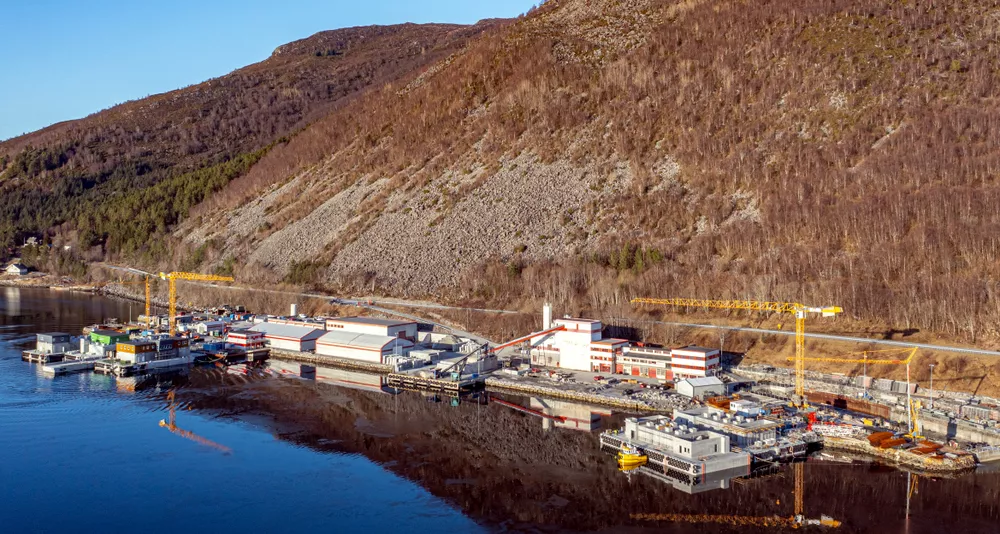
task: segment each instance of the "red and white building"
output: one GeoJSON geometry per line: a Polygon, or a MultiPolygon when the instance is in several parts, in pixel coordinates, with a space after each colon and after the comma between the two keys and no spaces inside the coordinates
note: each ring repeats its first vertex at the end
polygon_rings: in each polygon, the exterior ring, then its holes
{"type": "Polygon", "coordinates": [[[530,357],[532,365],[602,373],[611,373],[645,377],[666,381],[678,379],[714,376],[721,366],[721,354],[719,350],[693,346],[672,349],[640,343],[632,343],[624,339],[602,337],[603,326],[601,321],[576,318],[566,318],[551,320],[551,308],[547,304],[543,310],[543,330],[530,336],[530,357]]]}
{"type": "Polygon", "coordinates": [[[373,363],[385,363],[387,357],[395,355],[407,355],[414,346],[413,342],[402,337],[367,334],[344,331],[333,330],[326,332],[316,343],[316,354],[362,361],[373,363]]]}
{"type": "Polygon", "coordinates": [[[272,348],[292,351],[305,352],[315,351],[316,341],[326,332],[322,329],[265,322],[253,326],[250,330],[254,332],[258,332],[263,334],[268,345],[272,348]]]}
{"type": "Polygon", "coordinates": [[[264,333],[248,330],[236,330],[228,333],[226,339],[229,344],[247,350],[265,348],[266,341],[264,333]]]}
{"type": "Polygon", "coordinates": [[[635,343],[628,346],[618,358],[615,373],[620,374],[648,377],[668,381],[673,379],[672,362],[672,352],[669,348],[650,346],[640,343],[635,343]]]}
{"type": "Polygon", "coordinates": [[[674,378],[694,378],[714,376],[721,366],[721,353],[719,349],[712,349],[695,346],[689,346],[681,348],[671,349],[671,367],[674,378]]]}

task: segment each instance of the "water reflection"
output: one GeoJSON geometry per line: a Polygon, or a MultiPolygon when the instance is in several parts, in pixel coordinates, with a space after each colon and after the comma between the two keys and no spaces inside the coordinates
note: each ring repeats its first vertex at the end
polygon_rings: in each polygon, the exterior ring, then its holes
{"type": "MultiPolygon", "coordinates": [[[[115,380],[87,373],[43,382],[53,391],[48,397],[91,395],[85,403],[71,405],[73,410],[94,410],[101,396],[111,396],[148,409],[149,426],[153,428],[167,415],[167,393],[175,388],[179,410],[193,410],[204,418],[263,427],[278,440],[309,450],[361,455],[450,503],[480,523],[501,531],[660,531],[668,527],[676,532],[778,532],[792,529],[786,524],[758,529],[752,525],[676,523],[638,519],[641,514],[697,516],[789,518],[795,504],[795,480],[790,469],[736,478],[724,472],[704,481],[680,481],[637,473],[629,477],[618,471],[614,458],[600,451],[596,430],[621,427],[624,415],[550,399],[509,396],[493,396],[542,415],[533,414],[495,402],[428,402],[420,393],[387,391],[378,376],[319,368],[313,380],[280,378],[302,374],[297,364],[282,372],[280,362],[271,362],[271,371],[203,368],[177,373],[115,380]]],[[[809,461],[803,475],[802,508],[809,517],[832,516],[844,522],[839,532],[997,532],[1000,474],[981,473],[954,479],[920,479],[918,488],[899,470],[871,465],[809,461]]],[[[115,303],[87,298],[34,308],[23,304],[30,297],[21,292],[21,313],[33,314],[29,320],[46,328],[73,331],[93,321],[87,317],[125,315],[114,311],[115,303]]],[[[215,425],[203,433],[236,450],[232,457],[206,452],[206,462],[231,461],[253,452],[215,425]]],[[[46,420],[50,412],[41,409],[21,415],[8,410],[5,422],[13,428],[46,420]]],[[[86,423],[111,436],[119,422],[110,416],[86,423]]],[[[11,402],[37,403],[38,396],[19,383],[11,402]]],[[[156,427],[157,438],[172,445],[178,438],[156,427]]],[[[290,475],[282,471],[282,476],[302,476],[302,487],[312,488],[308,474],[290,475]]],[[[178,414],[181,428],[192,421],[178,414]]],[[[0,324],[15,321],[3,313],[0,324]]],[[[25,447],[27,437],[11,442],[25,447]]],[[[149,488],[130,488],[139,494],[149,488]]]]}
{"type": "Polygon", "coordinates": [[[4,300],[2,308],[5,315],[17,317],[21,315],[20,289],[15,287],[4,287],[4,300]]]}
{"type": "Polygon", "coordinates": [[[553,399],[530,397],[530,404],[532,408],[552,417],[542,417],[542,429],[549,430],[559,428],[589,432],[595,432],[602,428],[602,416],[610,416],[611,412],[607,409],[553,399]]]}
{"type": "MultiPolygon", "coordinates": [[[[628,476],[619,472],[612,457],[600,451],[595,433],[578,429],[619,427],[623,415],[597,415],[601,423],[593,422],[590,407],[539,398],[492,396],[489,403],[427,403],[423,395],[406,391],[392,397],[379,389],[337,386],[309,381],[262,378],[247,386],[206,385],[196,372],[192,374],[193,387],[178,391],[195,409],[222,412],[235,417],[265,414],[281,439],[320,450],[361,454],[454,503],[476,519],[505,528],[543,526],[571,529],[662,529],[666,522],[637,519],[643,514],[669,514],[761,518],[774,523],[779,531],[792,528],[796,481],[791,469],[721,472],[697,480],[682,480],[665,474],[640,471],[628,476]],[[567,427],[556,423],[571,416],[582,421],[567,427]]],[[[886,529],[903,530],[908,486],[899,471],[866,465],[809,461],[802,479],[802,508],[805,517],[819,522],[825,515],[844,522],[840,532],[863,532],[886,529]]],[[[911,496],[912,532],[928,532],[957,519],[967,526],[966,532],[990,532],[998,516],[996,500],[1000,493],[997,476],[938,481],[929,497],[922,492],[911,496]],[[951,503],[946,507],[925,504],[936,500],[951,503]]],[[[681,531],[701,532],[705,526],[676,524],[681,531]]],[[[732,524],[712,524],[712,531],[724,531],[732,524]]]]}
{"type": "Polygon", "coordinates": [[[628,478],[639,475],[647,476],[671,486],[675,489],[685,493],[692,494],[721,489],[729,489],[731,482],[735,479],[741,479],[749,475],[749,468],[736,468],[711,472],[704,476],[694,477],[676,471],[656,469],[655,463],[622,472],[628,478]]]}

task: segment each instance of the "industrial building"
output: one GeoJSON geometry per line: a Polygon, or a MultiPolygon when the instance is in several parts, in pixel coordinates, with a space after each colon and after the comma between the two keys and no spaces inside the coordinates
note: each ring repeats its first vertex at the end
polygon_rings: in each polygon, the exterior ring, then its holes
{"type": "Polygon", "coordinates": [[[603,449],[616,451],[635,450],[649,458],[643,468],[652,468],[660,474],[671,474],[675,478],[704,477],[717,472],[729,472],[734,469],[744,470],[748,475],[752,457],[746,452],[732,452],[730,436],[684,421],[672,421],[668,416],[656,415],[642,418],[630,417],[626,419],[624,428],[618,431],[609,431],[601,434],[600,441],[603,449]]]}
{"type": "Polygon", "coordinates": [[[534,365],[603,373],[612,373],[653,378],[666,381],[681,378],[705,377],[714,375],[721,367],[721,350],[692,346],[672,349],[616,338],[604,338],[602,321],[567,317],[551,320],[551,305],[547,304],[543,308],[542,330],[530,336],[530,362],[534,365]]]}
{"type": "Polygon", "coordinates": [[[723,381],[717,377],[713,377],[691,378],[679,381],[675,387],[677,393],[684,396],[699,400],[703,400],[708,397],[725,395],[728,389],[723,381]]]}
{"type": "Polygon", "coordinates": [[[615,369],[617,358],[629,344],[627,340],[615,338],[603,338],[602,332],[603,328],[601,321],[575,318],[554,319],[551,324],[543,323],[543,331],[531,337],[530,342],[531,347],[530,351],[532,364],[576,370],[611,373],[615,369]]]}
{"type": "Polygon", "coordinates": [[[227,327],[226,323],[223,321],[208,320],[206,321],[201,321],[194,323],[192,329],[199,334],[203,336],[221,336],[225,331],[227,327]]]}
{"type": "Polygon", "coordinates": [[[261,332],[249,330],[235,330],[229,332],[226,337],[226,341],[231,344],[246,350],[263,348],[266,343],[265,335],[261,332]]]}
{"type": "Polygon", "coordinates": [[[671,367],[674,377],[687,378],[693,378],[711,376],[721,368],[721,350],[694,346],[688,346],[671,350],[671,367]]]}
{"type": "Polygon", "coordinates": [[[452,334],[433,332],[418,332],[416,342],[420,345],[438,351],[459,352],[466,341],[452,334]]]}
{"type": "Polygon", "coordinates": [[[46,333],[36,335],[36,351],[43,354],[57,354],[66,352],[74,349],[73,343],[69,334],[63,333],[46,333]]]}
{"type": "Polygon", "coordinates": [[[385,363],[387,357],[395,355],[405,356],[414,346],[413,342],[402,337],[378,335],[348,331],[332,330],[324,333],[316,342],[315,349],[317,354],[376,363],[385,363]]]}
{"type": "Polygon", "coordinates": [[[303,352],[315,351],[317,340],[325,334],[325,330],[301,326],[297,326],[265,322],[252,326],[251,331],[263,333],[270,347],[276,349],[303,352]]]}
{"type": "Polygon", "coordinates": [[[774,442],[777,438],[781,424],[769,418],[738,415],[718,408],[707,407],[688,410],[674,410],[674,420],[678,423],[699,426],[727,436],[736,446],[743,447],[751,446],[758,442],[763,443],[774,442]]]}
{"type": "Polygon", "coordinates": [[[339,331],[380,336],[396,337],[413,341],[417,339],[418,324],[416,322],[367,317],[341,317],[327,319],[325,323],[327,331],[339,331]]]}
{"type": "Polygon", "coordinates": [[[119,342],[126,341],[129,339],[129,334],[114,330],[96,329],[89,333],[89,340],[94,343],[102,345],[114,345],[119,342]]]}
{"type": "Polygon", "coordinates": [[[144,363],[156,360],[158,352],[156,342],[147,339],[145,340],[124,341],[116,343],[116,355],[117,359],[129,365],[140,363],[144,363]]]}
{"type": "Polygon", "coordinates": [[[640,343],[627,345],[617,360],[615,373],[636,376],[643,376],[665,380],[673,380],[673,374],[671,363],[671,350],[667,348],[651,346],[640,343]]]}
{"type": "Polygon", "coordinates": [[[268,316],[266,322],[273,324],[295,326],[323,330],[327,330],[325,322],[321,320],[311,319],[288,318],[274,317],[268,316]]]}

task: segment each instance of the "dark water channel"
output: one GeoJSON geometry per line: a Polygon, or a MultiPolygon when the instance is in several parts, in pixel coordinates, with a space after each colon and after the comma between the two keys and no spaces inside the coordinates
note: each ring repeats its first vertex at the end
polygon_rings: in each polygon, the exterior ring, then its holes
{"type": "MultiPolygon", "coordinates": [[[[783,528],[711,523],[648,521],[632,517],[636,514],[709,514],[734,518],[792,515],[793,481],[790,469],[751,480],[735,479],[712,491],[684,490],[645,476],[625,477],[598,447],[596,428],[617,425],[623,416],[569,405],[558,406],[570,418],[563,425],[495,403],[460,402],[413,393],[384,392],[371,377],[321,369],[315,381],[203,369],[136,382],[88,374],[46,379],[39,367],[20,361],[20,350],[33,346],[33,333],[55,330],[78,334],[82,327],[108,317],[128,318],[130,304],[99,297],[0,287],[0,532],[232,532],[295,532],[309,530],[348,532],[602,531],[607,532],[776,532],[783,528]],[[167,390],[177,391],[177,426],[232,449],[228,454],[168,431],[157,423],[167,417],[167,390]]],[[[827,515],[844,522],[837,532],[1000,532],[1000,473],[982,472],[953,479],[920,478],[912,495],[906,472],[880,466],[809,460],[805,466],[804,506],[807,517],[827,515]]],[[[529,409],[538,399],[506,398],[529,409]]]]}

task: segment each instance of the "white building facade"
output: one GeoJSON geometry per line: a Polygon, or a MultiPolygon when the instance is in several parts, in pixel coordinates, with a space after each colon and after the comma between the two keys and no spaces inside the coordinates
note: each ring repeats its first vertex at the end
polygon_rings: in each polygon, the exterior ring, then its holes
{"type": "Polygon", "coordinates": [[[331,331],[338,331],[379,336],[396,337],[413,341],[417,339],[418,326],[416,322],[367,317],[341,317],[339,318],[331,318],[326,320],[326,330],[331,331]]]}
{"type": "Polygon", "coordinates": [[[316,342],[325,332],[324,330],[306,327],[270,323],[266,322],[254,326],[249,330],[263,333],[270,347],[276,349],[303,352],[309,352],[316,350],[316,342]]]}
{"type": "Polygon", "coordinates": [[[721,368],[721,350],[694,346],[671,349],[671,370],[675,378],[694,378],[712,376],[721,368]]]}
{"type": "Polygon", "coordinates": [[[374,363],[386,363],[386,359],[395,355],[406,356],[414,346],[413,342],[400,337],[376,335],[334,330],[330,330],[316,341],[316,353],[322,355],[374,363]]]}

